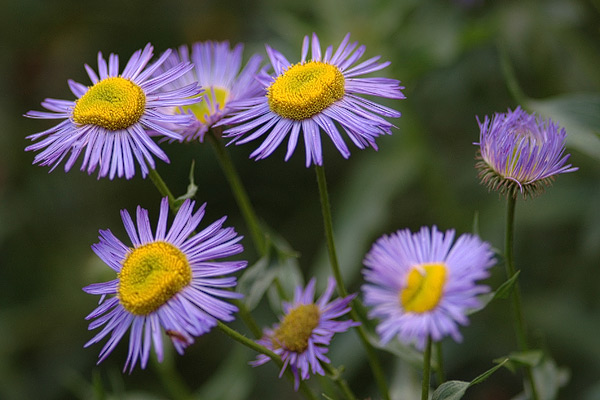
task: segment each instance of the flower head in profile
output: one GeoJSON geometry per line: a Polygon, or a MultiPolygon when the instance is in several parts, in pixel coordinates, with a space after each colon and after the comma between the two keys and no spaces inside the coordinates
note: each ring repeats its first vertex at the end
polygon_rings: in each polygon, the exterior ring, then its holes
{"type": "Polygon", "coordinates": [[[427,338],[437,341],[449,335],[456,341],[463,340],[457,326],[468,324],[467,311],[480,307],[480,301],[477,296],[490,290],[487,286],[475,284],[477,281],[488,277],[488,269],[494,264],[493,253],[489,244],[472,235],[466,234],[462,235],[453,243],[454,231],[439,232],[435,226],[431,229],[424,227],[414,235],[407,229],[398,231],[390,236],[386,235],[377,240],[365,258],[363,274],[368,283],[363,286],[365,304],[372,307],[369,317],[381,319],[376,330],[384,344],[395,337],[407,344],[414,343],[419,349],[423,349],[427,338]]]}
{"type": "Polygon", "coordinates": [[[140,359],[142,369],[146,367],[152,344],[160,362],[163,357],[162,330],[168,335],[178,353],[182,354],[185,348],[194,342],[193,338],[208,332],[219,320],[232,321],[237,308],[222,299],[243,297],[227,289],[236,286],[236,278],[228,275],[246,267],[246,261],[217,261],[244,251],[242,245],[238,243],[241,239],[232,228],[223,228],[225,216],[194,235],[194,231],[203,218],[205,205],[194,213],[194,201],[187,200],[182,204],[171,226],[167,230],[168,202],[165,197],[161,202],[159,218],[155,233],[151,229],[147,210],[137,206],[137,227],[128,212],[123,210],[121,214],[125,228],[132,243],[132,248],[125,245],[108,230],[100,230],[99,242],[91,247],[95,253],[117,273],[117,278],[108,282],[89,285],[83,289],[87,293],[101,295],[100,305],[85,318],[92,321],[89,326],[89,330],[104,327],[84,347],[90,346],[109,336],[100,353],[98,364],[105,359],[129,330],[129,350],[124,369],[131,372],[140,359]]]}
{"type": "MultiPolygon", "coordinates": [[[[315,302],[315,281],[313,277],[304,289],[300,287],[296,288],[292,303],[283,302],[283,310],[285,314],[273,328],[264,330],[264,336],[257,342],[280,356],[284,364],[280,374],[280,378],[289,364],[295,379],[295,391],[299,387],[300,379],[305,380],[309,378],[310,373],[324,375],[324,371],[320,362],[331,363],[325,355],[328,351],[328,347],[335,333],[345,332],[351,327],[359,324],[351,320],[338,321],[337,319],[350,311],[349,304],[356,295],[351,295],[330,301],[335,285],[335,281],[329,277],[327,288],[321,297],[315,302]]],[[[251,365],[256,366],[264,364],[271,359],[262,353],[251,365]]]]}
{"type": "Polygon", "coordinates": [[[168,157],[160,147],[150,139],[149,132],[180,140],[180,135],[172,130],[173,126],[190,124],[194,120],[188,115],[170,115],[160,112],[165,107],[189,105],[201,101],[195,96],[201,91],[196,82],[167,92],[159,90],[189,71],[193,66],[188,62],[176,64],[157,76],[152,76],[169,56],[169,50],[152,64],[148,65],[153,56],[153,47],[149,44],[142,50],[136,51],[128,61],[123,71],[119,73],[119,57],[111,53],[107,61],[98,53],[98,75],[90,66],[84,65],[92,83],[89,87],[71,80],[68,81],[70,89],[77,99],[73,100],[46,99],[40,104],[49,111],[30,111],[24,115],[31,118],[62,120],[59,124],[47,130],[28,136],[32,140],[44,139],[27,147],[26,151],[42,151],[35,156],[34,163],[51,166],[51,171],[66,158],[64,169],[68,172],[84,151],[81,169],[91,174],[98,167],[98,178],[109,176],[111,180],[116,176],[131,179],[135,173],[136,160],[144,177],[148,172],[148,167],[155,168],[154,156],[168,163],[168,157]]]}
{"type": "Polygon", "coordinates": [[[312,34],[312,56],[308,61],[309,37],[304,38],[300,63],[291,64],[282,54],[268,46],[266,47],[275,75],[259,74],[259,78],[268,95],[251,98],[238,104],[239,113],[226,119],[220,123],[240,124],[223,132],[239,145],[264,137],[262,143],[250,156],[256,159],[265,159],[288,137],[286,161],[292,156],[302,132],[306,153],[306,166],[323,164],[321,130],[327,135],[344,158],[349,158],[350,152],[342,135],[343,131],[360,150],[370,146],[376,149],[375,138],[383,134],[391,134],[392,125],[382,117],[399,118],[401,113],[360,96],[367,95],[396,99],[404,99],[399,80],[384,78],[365,78],[360,76],[383,69],[391,63],[378,63],[380,55],[356,64],[365,52],[365,46],[360,46],[355,42],[350,44],[348,33],[334,53],[331,45],[322,54],[318,36],[312,34]]]}
{"type": "Polygon", "coordinates": [[[173,52],[166,61],[162,69],[166,70],[184,62],[192,61],[194,68],[165,87],[167,89],[177,89],[198,82],[203,89],[200,95],[203,101],[189,106],[183,106],[181,110],[194,116],[194,121],[191,125],[183,127],[179,130],[185,141],[198,140],[203,141],[204,136],[209,128],[228,114],[237,101],[257,96],[264,95],[264,89],[255,78],[262,60],[262,56],[256,55],[252,56],[241,72],[243,45],[238,43],[232,50],[228,41],[222,42],[207,41],[194,43],[191,48],[191,56],[187,45],[180,46],[177,52],[173,52]]]}
{"type": "Polygon", "coordinates": [[[564,155],[565,147],[566,131],[550,120],[546,121],[529,114],[518,107],[513,111],[508,110],[505,114],[496,113],[491,119],[486,116],[483,122],[478,120],[480,130],[479,149],[477,168],[482,182],[492,190],[497,190],[504,194],[516,197],[519,192],[525,197],[534,196],[543,192],[545,186],[550,184],[558,174],[572,172],[578,169],[566,163],[570,155],[564,155]]]}

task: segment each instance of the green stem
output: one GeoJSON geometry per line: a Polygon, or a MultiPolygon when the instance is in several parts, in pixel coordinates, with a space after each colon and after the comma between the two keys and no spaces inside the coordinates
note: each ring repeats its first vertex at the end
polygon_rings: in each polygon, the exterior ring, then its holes
{"type": "Polygon", "coordinates": [[[435,364],[437,379],[437,384],[438,386],[445,382],[445,375],[443,366],[443,362],[442,341],[437,341],[439,342],[435,342],[436,352],[436,364],[435,364]]]}
{"type": "MultiPolygon", "coordinates": [[[[177,214],[177,208],[175,205],[175,198],[165,182],[157,171],[153,169],[150,169],[149,177],[161,195],[168,197],[170,208],[173,214],[177,214]]],[[[262,335],[262,331],[250,313],[246,306],[242,301],[235,299],[231,300],[238,308],[240,317],[245,324],[256,338],[260,338],[262,335]]]]}
{"type": "Polygon", "coordinates": [[[154,368],[158,373],[159,378],[163,386],[169,394],[169,397],[175,400],[191,400],[193,397],[191,392],[175,368],[174,362],[171,354],[167,352],[164,357],[163,362],[159,362],[153,357],[151,357],[151,361],[154,368]]]}
{"type": "MultiPolygon", "coordinates": [[[[516,196],[510,192],[507,196],[507,212],[506,221],[505,244],[505,262],[508,278],[512,277],[516,273],[516,269],[514,263],[513,247],[514,239],[514,226],[516,202],[516,196]]],[[[514,317],[514,325],[518,344],[520,351],[527,351],[529,348],[527,338],[524,314],[523,312],[519,282],[516,280],[512,293],[514,317]]],[[[525,369],[527,377],[529,381],[532,397],[533,400],[538,400],[538,395],[532,370],[530,366],[526,366],[525,369]]]]}
{"type": "Polygon", "coordinates": [[[423,358],[423,372],[422,385],[421,400],[428,400],[429,395],[430,377],[431,352],[432,344],[431,336],[428,336],[425,350],[423,358]]]}
{"type": "MultiPolygon", "coordinates": [[[[259,353],[266,355],[274,361],[279,368],[282,368],[283,362],[279,356],[269,349],[248,338],[236,331],[230,328],[220,321],[217,321],[217,326],[221,331],[234,340],[243,345],[259,353]]],[[[300,389],[307,399],[317,400],[317,398],[309,387],[305,383],[304,381],[300,380],[300,389]]],[[[286,369],[285,373],[293,382],[294,378],[293,375],[289,369],[286,369]]]]}
{"type": "Polygon", "coordinates": [[[268,250],[265,235],[262,230],[248,196],[230,156],[222,142],[219,134],[211,129],[206,135],[213,146],[218,160],[233,193],[235,199],[246,222],[256,249],[260,256],[265,256],[268,250]]]}
{"type": "MultiPolygon", "coordinates": [[[[328,193],[324,166],[315,165],[317,179],[320,196],[321,208],[327,245],[330,263],[332,268],[333,274],[337,284],[338,294],[342,297],[346,297],[348,293],[344,285],[343,279],[340,270],[335,245],[333,233],[333,227],[330,203],[328,193]]],[[[363,325],[360,325],[355,328],[366,351],[370,366],[381,394],[385,400],[390,399],[387,383],[379,360],[375,350],[369,341],[363,325]]],[[[353,305],[350,311],[350,317],[356,321],[360,320],[359,316],[356,312],[353,301],[353,305]]]]}
{"type": "Polygon", "coordinates": [[[171,210],[176,214],[177,208],[175,205],[175,198],[170,190],[164,181],[156,170],[148,166],[149,170],[149,176],[151,180],[161,195],[168,198],[169,205],[171,210]]]}
{"type": "Polygon", "coordinates": [[[344,395],[346,399],[351,400],[355,400],[357,399],[345,380],[341,377],[341,373],[335,368],[329,364],[323,364],[324,369],[328,375],[338,386],[344,395]]]}

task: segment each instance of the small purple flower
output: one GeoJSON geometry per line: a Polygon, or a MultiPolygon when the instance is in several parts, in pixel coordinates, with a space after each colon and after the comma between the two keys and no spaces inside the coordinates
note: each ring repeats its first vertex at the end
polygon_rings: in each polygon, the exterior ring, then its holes
{"type": "Polygon", "coordinates": [[[462,234],[453,245],[454,229],[442,233],[434,226],[431,230],[425,226],[417,233],[412,234],[408,229],[398,231],[390,236],[386,235],[377,240],[365,258],[363,274],[368,284],[362,286],[365,299],[365,304],[372,307],[368,317],[381,319],[376,330],[384,344],[396,336],[404,343],[415,343],[419,349],[423,349],[428,335],[436,342],[449,335],[456,341],[462,341],[457,324],[464,325],[468,324],[467,311],[480,307],[478,295],[490,291],[486,285],[476,285],[476,281],[489,277],[488,270],[494,264],[493,253],[489,244],[472,235],[462,234]]]}
{"type": "MultiPolygon", "coordinates": [[[[350,327],[359,325],[359,323],[349,320],[339,321],[334,319],[342,316],[350,311],[349,304],[356,295],[350,295],[344,298],[338,298],[330,302],[336,282],[330,277],[326,290],[318,300],[314,303],[315,285],[314,277],[309,282],[304,290],[301,286],[296,288],[292,304],[283,302],[283,309],[285,314],[272,329],[265,329],[263,337],[257,342],[279,355],[284,363],[280,373],[280,378],[289,364],[295,379],[295,390],[299,389],[300,379],[305,380],[309,378],[310,373],[324,375],[324,371],[320,362],[331,363],[325,355],[328,351],[328,347],[335,333],[346,332],[350,327]]],[[[256,366],[263,365],[271,359],[261,353],[251,365],[256,366]]]]}
{"type": "Polygon", "coordinates": [[[94,252],[110,267],[117,272],[117,279],[108,282],[89,285],[82,289],[87,293],[101,295],[100,305],[85,318],[92,321],[89,326],[90,330],[105,326],[84,347],[90,346],[111,334],[100,353],[98,363],[104,360],[113,350],[129,329],[129,353],[123,370],[131,372],[140,358],[142,368],[146,368],[152,344],[160,362],[163,357],[162,330],[168,335],[178,353],[183,354],[184,349],[194,342],[193,338],[209,331],[219,320],[231,321],[238,308],[218,298],[242,298],[240,294],[226,289],[236,286],[236,278],[225,276],[246,267],[247,261],[216,261],[242,252],[241,237],[231,228],[222,228],[225,216],[198,233],[192,234],[204,216],[205,203],[197,212],[193,212],[195,202],[186,200],[179,209],[170,229],[167,232],[168,201],[163,197],[155,235],[151,230],[148,211],[138,206],[137,211],[137,228],[127,210],[121,210],[122,221],[134,247],[127,247],[108,230],[100,230],[99,243],[92,245],[94,252]]]}
{"type": "Polygon", "coordinates": [[[488,186],[490,190],[496,190],[514,197],[520,192],[524,198],[542,193],[545,185],[549,185],[557,174],[572,172],[578,169],[566,163],[570,155],[564,155],[566,132],[564,128],[560,128],[550,120],[546,121],[529,114],[518,107],[513,111],[509,110],[506,114],[496,113],[491,119],[486,116],[483,122],[478,120],[480,131],[480,138],[479,143],[473,143],[480,146],[476,167],[480,170],[479,175],[482,183],[488,186]]]}
{"type": "MultiPolygon", "coordinates": [[[[173,52],[166,61],[161,70],[167,70],[181,63],[190,61],[194,63],[194,68],[165,87],[165,89],[178,89],[196,82],[204,89],[199,95],[203,101],[189,106],[182,107],[183,111],[194,115],[194,123],[179,130],[185,140],[190,141],[198,139],[202,142],[205,134],[211,126],[229,114],[237,102],[249,98],[264,95],[264,89],[255,78],[263,58],[258,55],[253,55],[241,72],[243,45],[238,43],[232,50],[228,41],[222,42],[207,41],[194,43],[191,49],[191,57],[187,46],[180,46],[177,52],[173,52]]],[[[178,108],[172,110],[177,113],[178,108]]]]}
{"type": "Polygon", "coordinates": [[[340,132],[340,127],[357,147],[361,149],[370,146],[376,149],[375,138],[383,134],[391,134],[392,124],[381,117],[397,118],[401,116],[399,112],[359,96],[368,95],[404,100],[399,80],[384,78],[359,78],[359,76],[380,70],[388,66],[390,62],[378,63],[380,55],[355,65],[365,52],[365,46],[360,46],[355,42],[349,44],[350,34],[346,35],[334,53],[332,46],[327,47],[322,55],[318,35],[312,34],[312,57],[307,61],[309,37],[304,38],[300,63],[292,64],[280,53],[267,45],[266,49],[274,71],[275,75],[259,74],[258,79],[268,94],[237,103],[238,114],[225,119],[218,124],[240,124],[226,130],[224,134],[238,144],[250,142],[268,133],[262,144],[250,155],[257,160],[267,158],[288,136],[286,162],[295,150],[299,136],[302,131],[306,152],[306,166],[323,164],[320,130],[326,133],[344,158],[349,158],[350,152],[340,132]]]}
{"type": "Polygon", "coordinates": [[[160,92],[161,88],[188,72],[193,66],[188,62],[175,65],[153,78],[154,73],[168,58],[170,51],[165,52],[156,62],[148,66],[153,54],[153,47],[148,43],[143,50],[136,51],[130,58],[123,71],[119,73],[119,59],[117,54],[110,54],[107,62],[98,52],[98,74],[86,64],[85,68],[93,84],[89,87],[71,80],[67,82],[77,100],[46,99],[40,104],[49,111],[30,111],[24,116],[39,119],[59,119],[63,121],[50,129],[28,136],[30,140],[44,139],[27,147],[26,151],[42,151],[35,156],[34,164],[49,165],[52,171],[70,154],[65,164],[64,171],[69,171],[85,148],[81,170],[87,170],[89,175],[99,166],[98,179],[107,176],[111,179],[124,176],[129,179],[135,175],[134,159],[138,163],[143,176],[147,175],[149,166],[155,168],[154,156],[168,163],[168,157],[160,147],[150,139],[149,133],[162,135],[171,139],[181,139],[180,135],[172,130],[173,126],[190,124],[194,120],[188,115],[167,115],[160,110],[166,107],[189,105],[201,101],[196,97],[201,90],[195,83],[167,92],[160,92]]]}

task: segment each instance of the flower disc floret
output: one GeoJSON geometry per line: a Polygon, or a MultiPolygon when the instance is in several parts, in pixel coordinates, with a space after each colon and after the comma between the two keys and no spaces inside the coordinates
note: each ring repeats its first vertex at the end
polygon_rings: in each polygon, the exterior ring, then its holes
{"type": "Polygon", "coordinates": [[[88,89],[88,90],[81,98],[76,101],[73,111],[73,120],[80,125],[96,125],[112,131],[128,128],[139,121],[145,111],[146,99],[145,93],[138,85],[127,79],[120,77],[110,77],[100,81],[88,89]]]}
{"type": "Polygon", "coordinates": [[[211,127],[234,110],[237,104],[255,96],[264,96],[266,92],[264,87],[257,81],[256,76],[263,58],[255,53],[242,69],[242,62],[243,44],[238,44],[231,48],[228,41],[220,42],[207,41],[194,43],[190,48],[185,45],[181,46],[169,56],[165,68],[183,61],[189,61],[194,64],[194,68],[171,84],[166,88],[179,88],[196,82],[203,88],[199,96],[202,101],[189,107],[172,107],[168,110],[174,114],[192,114],[194,118],[193,123],[178,130],[186,141],[198,140],[202,143],[205,135],[211,127]]]}
{"type": "Polygon", "coordinates": [[[76,99],[68,100],[46,98],[41,105],[48,111],[30,111],[24,116],[39,119],[62,120],[51,128],[26,137],[36,142],[26,147],[25,151],[40,151],[34,158],[34,164],[50,166],[51,171],[64,161],[64,170],[69,171],[81,156],[83,158],[80,169],[90,174],[98,168],[98,178],[107,177],[112,179],[116,176],[131,179],[135,174],[136,162],[145,178],[150,169],[156,169],[155,157],[168,163],[168,156],[151,137],[160,136],[173,140],[181,140],[179,130],[193,123],[193,115],[183,114],[174,115],[165,113],[170,109],[193,104],[201,100],[198,96],[201,90],[196,81],[167,91],[167,86],[191,70],[194,66],[189,62],[169,63],[160,73],[154,74],[168,60],[170,49],[150,65],[153,56],[153,48],[149,43],[144,49],[135,51],[121,71],[118,54],[110,54],[107,59],[99,52],[97,73],[91,66],[84,65],[91,82],[91,87],[69,79],[69,87],[76,99]]]}
{"type": "Polygon", "coordinates": [[[236,278],[229,275],[246,267],[246,261],[223,260],[244,251],[239,242],[242,238],[231,228],[223,228],[225,217],[196,232],[204,214],[204,205],[194,212],[194,202],[188,199],[182,203],[169,229],[168,227],[169,203],[167,198],[162,198],[156,231],[151,228],[147,210],[138,207],[136,224],[125,209],[121,213],[124,225],[133,246],[127,246],[108,230],[100,231],[100,241],[92,246],[95,253],[118,274],[115,280],[85,286],[84,292],[101,296],[99,306],[85,318],[90,321],[89,329],[103,328],[85,346],[89,346],[109,337],[99,354],[99,363],[110,354],[129,330],[129,350],[124,369],[131,372],[140,359],[142,369],[146,367],[153,346],[159,361],[163,358],[163,332],[167,335],[178,353],[182,354],[186,347],[194,343],[194,338],[211,330],[220,321],[233,321],[237,307],[229,303],[226,299],[240,299],[242,295],[232,290],[236,285],[236,278]]]}
{"type": "Polygon", "coordinates": [[[146,315],[156,310],[182,289],[190,283],[192,276],[192,272],[186,257],[179,249],[166,242],[154,242],[133,249],[124,261],[122,271],[118,274],[119,280],[118,296],[121,303],[126,310],[135,315],[146,315]]]}
{"type": "Polygon", "coordinates": [[[444,287],[446,280],[447,269],[443,263],[419,265],[412,268],[408,274],[406,287],[400,293],[400,298],[402,305],[407,312],[422,313],[430,311],[436,307],[442,296],[444,287]]]}
{"type": "Polygon", "coordinates": [[[257,160],[267,158],[287,140],[287,151],[284,158],[287,162],[295,151],[299,142],[303,139],[305,148],[306,166],[323,165],[323,152],[322,137],[329,138],[343,158],[349,158],[350,152],[345,137],[361,150],[370,147],[377,149],[376,138],[382,135],[391,135],[394,125],[385,118],[398,118],[402,113],[363,97],[363,95],[397,99],[405,99],[399,80],[380,77],[363,77],[388,66],[390,62],[379,62],[380,56],[376,56],[361,62],[359,60],[365,52],[365,46],[350,42],[350,34],[346,35],[338,47],[328,46],[323,52],[317,35],[313,33],[312,38],[305,36],[299,62],[290,63],[284,55],[267,45],[266,49],[274,73],[262,71],[255,77],[267,93],[240,101],[234,108],[235,114],[226,117],[215,125],[230,125],[223,133],[225,137],[232,138],[231,143],[242,144],[261,139],[262,143],[249,155],[257,160]]]}
{"type": "Polygon", "coordinates": [[[343,74],[336,66],[318,61],[311,61],[290,66],[285,72],[277,77],[267,90],[267,95],[270,109],[282,117],[299,121],[311,117],[325,109],[343,97],[345,93],[345,80],[343,74]]]}
{"type": "Polygon", "coordinates": [[[479,171],[481,182],[491,190],[496,190],[503,194],[514,197],[521,193],[524,198],[533,197],[542,193],[547,185],[551,184],[558,174],[572,172],[578,169],[566,163],[570,156],[565,154],[566,131],[550,120],[546,121],[529,114],[518,107],[513,111],[509,110],[504,114],[496,113],[491,119],[486,116],[483,122],[478,121],[480,130],[479,149],[476,167],[479,171]]]}
{"type": "MultiPolygon", "coordinates": [[[[329,278],[326,290],[318,300],[314,300],[316,282],[313,277],[305,287],[297,286],[292,303],[283,302],[284,317],[271,329],[265,329],[263,337],[257,342],[279,355],[284,363],[280,375],[289,366],[295,378],[295,390],[298,390],[300,381],[309,379],[310,373],[324,375],[324,370],[320,363],[331,363],[326,354],[330,343],[335,333],[343,332],[359,324],[351,320],[336,320],[350,311],[350,303],[356,295],[351,295],[330,301],[336,284],[334,278],[329,278]]],[[[262,353],[251,365],[256,366],[262,365],[271,359],[262,353]]]]}
{"type": "Polygon", "coordinates": [[[478,295],[490,291],[488,287],[476,282],[489,277],[488,269],[494,264],[493,253],[489,244],[472,235],[464,234],[454,241],[454,230],[441,232],[434,228],[423,227],[419,232],[413,233],[406,229],[379,238],[365,257],[363,273],[367,284],[363,285],[365,304],[370,307],[369,317],[380,319],[376,329],[383,345],[395,337],[407,344],[414,344],[420,349],[424,348],[427,338],[438,341],[449,335],[456,341],[463,339],[457,326],[468,324],[468,312],[482,306],[478,295]]]}
{"type": "Polygon", "coordinates": [[[283,347],[288,350],[300,353],[307,349],[309,339],[314,329],[318,326],[320,315],[318,306],[314,304],[298,305],[288,313],[280,325],[275,331],[272,341],[275,348],[279,347],[283,347]]]}

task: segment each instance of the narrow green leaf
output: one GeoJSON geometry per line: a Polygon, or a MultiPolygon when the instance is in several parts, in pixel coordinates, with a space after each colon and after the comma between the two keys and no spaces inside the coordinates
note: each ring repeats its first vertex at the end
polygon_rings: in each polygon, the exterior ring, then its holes
{"type": "Polygon", "coordinates": [[[502,362],[504,363],[507,358],[508,362],[504,364],[506,368],[510,370],[511,372],[515,372],[519,368],[525,366],[534,367],[539,364],[543,357],[543,352],[540,350],[527,350],[529,351],[517,352],[512,352],[505,358],[500,358],[493,361],[496,362],[502,362]]]}
{"type": "Polygon", "coordinates": [[[276,269],[268,268],[271,261],[269,255],[262,257],[254,264],[246,269],[239,279],[238,284],[238,291],[244,295],[244,301],[249,310],[253,310],[258,304],[272,283],[277,273],[276,269]]]}
{"type": "MultiPolygon", "coordinates": [[[[388,352],[400,358],[416,368],[420,369],[423,365],[423,354],[412,347],[404,344],[397,340],[393,340],[384,345],[379,340],[379,338],[374,335],[367,333],[369,342],[375,347],[388,352]]],[[[432,368],[436,367],[435,361],[432,359],[432,368]]]]}
{"type": "Polygon", "coordinates": [[[496,290],[492,299],[504,299],[508,298],[512,291],[519,275],[520,274],[520,270],[515,272],[515,274],[506,281],[496,290]]]}
{"type": "Polygon", "coordinates": [[[448,381],[439,386],[435,391],[432,398],[434,400],[460,400],[463,396],[468,388],[485,380],[501,367],[509,360],[506,358],[498,364],[477,377],[470,382],[458,381],[448,381]]]}
{"type": "Polygon", "coordinates": [[[462,398],[469,386],[469,382],[459,381],[447,381],[438,387],[433,394],[432,400],[458,400],[462,398]]]}
{"type": "Polygon", "coordinates": [[[187,188],[187,192],[183,195],[178,197],[175,201],[176,208],[179,208],[183,202],[187,199],[191,199],[191,198],[195,197],[196,193],[197,193],[198,187],[195,183],[194,176],[195,160],[192,160],[189,175],[189,183],[187,188]]]}

